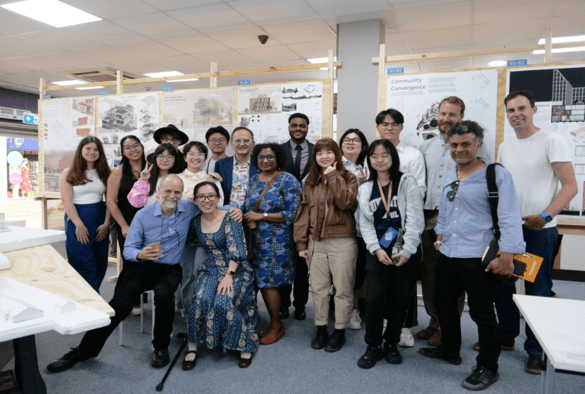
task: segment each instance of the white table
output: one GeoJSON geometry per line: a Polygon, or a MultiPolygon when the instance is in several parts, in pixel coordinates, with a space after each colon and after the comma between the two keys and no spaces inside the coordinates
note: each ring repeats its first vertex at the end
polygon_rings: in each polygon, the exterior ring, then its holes
{"type": "Polygon", "coordinates": [[[542,393],[554,393],[555,372],[581,375],[585,375],[585,301],[555,298],[539,297],[515,294],[513,298],[521,313],[525,318],[543,349],[546,364],[542,376],[542,393]]]}

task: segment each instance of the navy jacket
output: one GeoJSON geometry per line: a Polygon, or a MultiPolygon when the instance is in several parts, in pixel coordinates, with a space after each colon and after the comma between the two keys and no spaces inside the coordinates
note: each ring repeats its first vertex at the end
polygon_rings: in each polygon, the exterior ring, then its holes
{"type": "MultiPolygon", "coordinates": [[[[218,160],[215,164],[215,170],[223,179],[221,186],[223,191],[224,197],[224,204],[227,205],[230,203],[230,199],[232,186],[233,173],[234,157],[232,156],[218,160]]],[[[249,179],[250,178],[259,172],[255,165],[251,164],[250,168],[249,179]]]]}
{"type": "MultiPolygon", "coordinates": [[[[291,174],[296,177],[294,167],[294,159],[293,154],[289,140],[284,143],[280,145],[285,150],[287,158],[287,163],[283,170],[291,174]]],[[[300,179],[296,178],[301,182],[307,176],[309,172],[311,167],[312,153],[314,145],[308,141],[307,141],[309,149],[309,158],[305,167],[302,171],[300,179]]],[[[296,157],[296,152],[294,152],[294,153],[296,157]]]]}

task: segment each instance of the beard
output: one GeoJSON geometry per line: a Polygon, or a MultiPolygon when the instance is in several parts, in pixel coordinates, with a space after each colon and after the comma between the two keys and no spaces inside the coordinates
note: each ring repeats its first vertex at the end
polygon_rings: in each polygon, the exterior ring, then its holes
{"type": "Polygon", "coordinates": [[[178,201],[177,199],[169,198],[164,198],[162,202],[162,204],[165,208],[170,209],[175,209],[178,203],[178,201]]]}

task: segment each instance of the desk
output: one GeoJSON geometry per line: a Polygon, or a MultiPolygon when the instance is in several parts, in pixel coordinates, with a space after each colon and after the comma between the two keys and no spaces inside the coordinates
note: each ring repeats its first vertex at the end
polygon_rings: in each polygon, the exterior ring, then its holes
{"type": "Polygon", "coordinates": [[[585,375],[585,338],[584,334],[585,320],[585,301],[519,295],[515,294],[513,298],[521,313],[525,318],[542,347],[544,352],[545,368],[542,375],[542,393],[554,393],[555,372],[581,375],[585,375]]]}

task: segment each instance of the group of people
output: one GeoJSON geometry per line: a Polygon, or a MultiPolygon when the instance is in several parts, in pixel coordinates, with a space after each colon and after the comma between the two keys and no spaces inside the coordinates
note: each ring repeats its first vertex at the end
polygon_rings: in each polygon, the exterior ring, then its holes
{"type": "MultiPolygon", "coordinates": [[[[550,296],[552,263],[557,247],[556,216],[578,192],[569,147],[560,135],[536,128],[531,117],[538,111],[530,91],[512,92],[505,100],[507,116],[517,136],[501,144],[496,164],[492,164],[483,143],[484,131],[478,123],[464,119],[465,105],[459,97],[449,96],[440,103],[437,123],[440,134],[416,148],[399,141],[405,118],[396,108],[380,112],[375,119],[380,138],[370,143],[359,129],[348,129],[338,141],[324,137],[313,144],[307,140],[309,117],[297,112],[288,118],[290,139],[283,144],[255,143],[252,129],[237,126],[231,135],[221,125],[206,132],[207,145],[193,140],[171,124],[156,131],[153,138],[160,144],[147,159],[140,139],[129,135],[121,140],[122,162],[110,172],[99,139],[84,137],[77,150],[72,168],[63,173],[61,188],[66,214],[67,250],[70,264],[98,291],[107,266],[107,233],[113,217],[124,264],[110,305],[116,312],[109,326],[87,332],[80,345],[47,366],[50,372],[60,372],[97,355],[114,329],[126,318],[143,291],[153,289],[156,312],[151,365],[157,369],[170,363],[168,349],[176,306],[180,306],[187,317],[189,343],[182,367],[187,371],[196,367],[200,343],[209,348],[220,346],[240,352],[239,367],[248,368],[259,344],[272,345],[284,336],[293,293],[294,319],[305,320],[310,278],[316,332],[310,347],[335,353],[346,344],[345,328],[359,329],[364,318],[366,350],[357,363],[360,368],[370,368],[383,359],[395,365],[403,361],[398,347],[415,345],[410,328],[418,325],[416,283],[420,275],[425,308],[431,319],[428,327],[415,334],[435,346],[418,350],[422,355],[460,365],[460,319],[466,292],[471,317],[478,326],[477,367],[461,384],[472,391],[487,388],[499,378],[497,361],[501,349],[512,349],[519,330],[519,314],[511,298],[516,286],[499,284],[513,273],[513,255],[527,251],[545,258],[536,281],[525,285],[527,294],[550,296]],[[490,262],[482,262],[483,251],[495,237],[502,254],[490,262]],[[257,293],[261,293],[271,321],[259,328],[257,293]],[[497,186],[499,198],[493,205],[488,196],[490,178],[497,186]],[[333,309],[334,331],[328,332],[329,310],[333,309]],[[230,142],[234,155],[228,158],[224,152],[230,142]],[[365,295],[364,308],[360,308],[360,294],[365,295]]],[[[527,328],[528,373],[540,373],[542,350],[532,332],[527,328]]]]}

